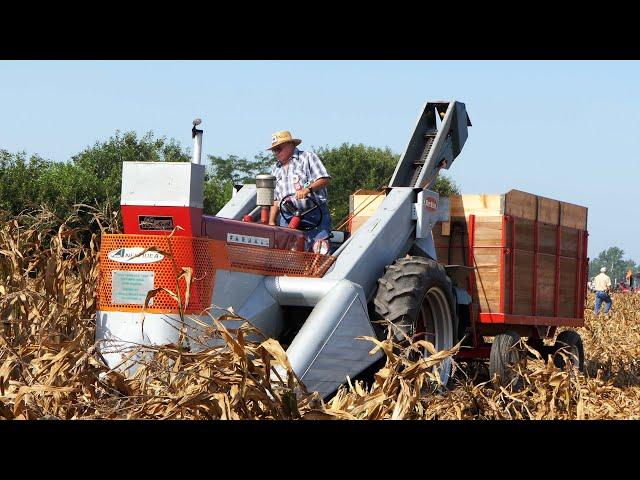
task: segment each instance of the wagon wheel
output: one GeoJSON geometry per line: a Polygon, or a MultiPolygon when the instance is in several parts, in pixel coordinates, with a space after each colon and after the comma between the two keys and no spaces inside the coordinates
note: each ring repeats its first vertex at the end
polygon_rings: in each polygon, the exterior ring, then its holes
{"type": "Polygon", "coordinates": [[[516,369],[516,365],[520,362],[526,361],[526,356],[524,351],[518,344],[520,336],[516,331],[508,330],[494,337],[490,352],[489,373],[492,380],[496,375],[500,386],[512,385],[515,391],[520,390],[524,384],[523,380],[519,375],[516,369]]]}
{"type": "Polygon", "coordinates": [[[568,356],[570,362],[572,367],[577,367],[580,372],[584,371],[584,352],[582,340],[579,334],[573,330],[561,331],[557,338],[554,347],[555,352],[553,358],[554,363],[559,369],[564,369],[565,365],[565,359],[558,351],[559,349],[563,349],[563,353],[568,356]]]}

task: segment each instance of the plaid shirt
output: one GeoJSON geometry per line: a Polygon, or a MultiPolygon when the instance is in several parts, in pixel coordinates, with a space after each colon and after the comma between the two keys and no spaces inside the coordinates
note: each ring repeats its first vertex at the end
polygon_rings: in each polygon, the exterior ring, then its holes
{"type": "MultiPolygon", "coordinates": [[[[286,196],[295,194],[298,189],[306,188],[316,180],[324,177],[331,178],[321,160],[315,153],[308,151],[302,151],[296,147],[287,165],[286,172],[284,166],[278,161],[272,168],[271,174],[276,177],[276,185],[274,195],[274,200],[279,201],[286,196]]],[[[327,203],[327,189],[325,187],[313,191],[317,200],[320,204],[327,203]]],[[[297,207],[306,208],[310,205],[302,205],[296,200],[297,207]]]]}

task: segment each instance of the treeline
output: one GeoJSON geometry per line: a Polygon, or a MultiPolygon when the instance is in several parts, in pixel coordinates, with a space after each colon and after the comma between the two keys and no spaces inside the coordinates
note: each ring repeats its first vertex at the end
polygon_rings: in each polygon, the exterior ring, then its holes
{"type": "Polygon", "coordinates": [[[639,273],[640,265],[637,265],[633,259],[624,259],[624,250],[617,247],[611,247],[601,252],[597,257],[590,261],[589,268],[589,278],[592,278],[600,272],[601,267],[607,267],[607,274],[613,282],[619,283],[624,282],[627,273],[630,269],[634,276],[639,273]]]}
{"type": "MultiPolygon", "coordinates": [[[[24,153],[13,153],[0,149],[0,213],[5,219],[25,211],[44,205],[61,219],[65,219],[73,213],[75,204],[86,204],[100,208],[109,203],[115,212],[119,211],[122,165],[123,161],[149,161],[188,162],[191,157],[189,149],[184,149],[175,139],[155,138],[152,131],[139,138],[135,132],[118,132],[107,140],[86,148],[66,162],[54,162],[35,154],[29,157],[24,153]]],[[[348,214],[349,195],[359,189],[377,190],[388,184],[400,155],[387,149],[345,143],[337,147],[322,147],[315,149],[332,176],[332,182],[329,187],[329,200],[334,226],[348,214]]],[[[203,163],[207,164],[204,191],[204,209],[206,214],[215,214],[231,197],[234,183],[253,183],[257,173],[269,173],[274,160],[268,152],[260,152],[252,160],[232,155],[223,158],[209,154],[203,163]]],[[[441,175],[435,189],[442,194],[460,193],[458,187],[448,178],[441,175]]]]}

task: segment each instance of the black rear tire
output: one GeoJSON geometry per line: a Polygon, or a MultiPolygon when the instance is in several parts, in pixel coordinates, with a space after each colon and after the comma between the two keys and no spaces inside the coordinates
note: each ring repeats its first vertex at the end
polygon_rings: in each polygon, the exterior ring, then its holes
{"type": "MultiPolygon", "coordinates": [[[[400,332],[394,331],[396,340],[402,344],[408,343],[403,335],[414,341],[425,339],[432,343],[437,351],[453,348],[457,322],[455,304],[450,280],[442,266],[433,260],[418,256],[408,256],[397,260],[387,268],[383,277],[378,280],[378,289],[373,302],[378,319],[386,319],[395,325],[400,332]]],[[[447,384],[451,370],[451,359],[447,359],[440,370],[440,377],[443,384],[447,384]]],[[[378,331],[381,338],[386,338],[388,328],[383,325],[378,331]]]]}
{"type": "MultiPolygon", "coordinates": [[[[572,366],[577,367],[580,372],[584,372],[584,351],[582,339],[576,331],[572,330],[565,330],[558,334],[554,347],[557,350],[561,348],[564,348],[563,354],[568,355],[572,366]]],[[[563,370],[565,366],[565,360],[561,354],[556,351],[553,358],[555,366],[563,370]]]]}
{"type": "Polygon", "coordinates": [[[520,340],[520,336],[516,331],[508,330],[503,333],[495,336],[490,350],[489,373],[492,380],[496,375],[499,384],[506,387],[507,385],[512,384],[514,390],[520,390],[523,385],[523,380],[519,376],[515,368],[518,363],[526,358],[522,349],[516,345],[520,340]]]}

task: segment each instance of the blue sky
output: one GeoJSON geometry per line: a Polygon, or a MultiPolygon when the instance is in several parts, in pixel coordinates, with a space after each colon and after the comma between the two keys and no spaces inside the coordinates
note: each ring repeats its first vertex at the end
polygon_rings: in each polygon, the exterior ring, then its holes
{"type": "Polygon", "coordinates": [[[608,246],[620,246],[628,256],[640,263],[640,232],[634,202],[636,181],[640,178],[640,94],[640,61],[553,61],[0,61],[0,147],[13,152],[24,151],[62,162],[97,141],[105,141],[117,131],[153,132],[157,136],[175,139],[190,148],[191,119],[201,116],[204,130],[203,153],[223,156],[233,154],[250,158],[270,144],[271,132],[286,128],[303,141],[302,147],[336,146],[345,141],[403,151],[425,101],[455,99],[465,103],[473,125],[463,151],[448,173],[465,193],[503,193],[513,188],[589,207],[589,254],[592,258],[608,246]]]}

